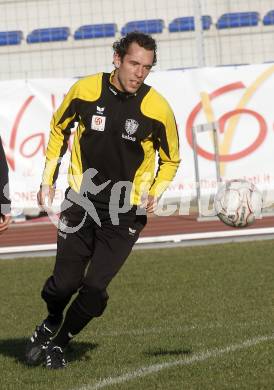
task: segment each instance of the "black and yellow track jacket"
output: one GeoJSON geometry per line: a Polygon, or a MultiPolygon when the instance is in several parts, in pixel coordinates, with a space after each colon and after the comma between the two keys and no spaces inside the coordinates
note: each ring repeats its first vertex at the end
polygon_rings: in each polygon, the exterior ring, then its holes
{"type": "Polygon", "coordinates": [[[72,86],[61,105],[52,118],[50,137],[46,153],[46,161],[42,184],[53,185],[57,178],[60,161],[66,150],[73,123],[78,122],[78,126],[75,132],[68,177],[69,186],[78,193],[85,192],[83,176],[87,169],[91,168],[96,169],[97,173],[92,179],[93,184],[99,185],[108,182],[105,188],[97,194],[92,193],[88,196],[97,202],[105,204],[109,202],[112,186],[119,182],[131,182],[128,201],[133,205],[140,205],[142,195],[160,196],[172,180],[180,163],[178,134],[173,112],[165,99],[154,89],[144,83],[135,94],[122,93],[116,89],[110,81],[113,75],[106,73],[99,73],[79,80],[72,86]],[[156,151],[158,151],[159,163],[155,177],[155,161],[156,151]]]}

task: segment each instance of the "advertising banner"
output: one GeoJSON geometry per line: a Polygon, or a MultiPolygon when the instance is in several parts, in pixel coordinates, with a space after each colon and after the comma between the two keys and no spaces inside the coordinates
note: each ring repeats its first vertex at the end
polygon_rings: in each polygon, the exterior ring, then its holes
{"type": "MultiPolygon", "coordinates": [[[[178,127],[182,162],[174,180],[165,194],[166,199],[180,198],[194,196],[196,192],[193,146],[191,131],[193,126],[217,121],[219,125],[218,135],[220,158],[220,173],[223,180],[235,178],[245,178],[251,181],[261,190],[270,192],[274,190],[274,66],[269,64],[232,67],[195,69],[183,71],[174,71],[152,72],[145,81],[156,89],[167,99],[174,111],[178,127]]],[[[40,80],[19,80],[0,82],[0,132],[9,164],[11,192],[13,207],[20,209],[36,208],[36,194],[40,184],[44,163],[45,152],[49,135],[49,125],[51,117],[75,79],[42,79],[40,80]]],[[[211,131],[197,134],[198,161],[202,193],[208,194],[216,192],[216,169],[214,159],[213,137],[211,131]]],[[[59,204],[67,184],[66,175],[69,159],[69,149],[63,160],[58,180],[55,204],[59,204]]],[[[69,148],[72,142],[71,136],[69,148]]]]}

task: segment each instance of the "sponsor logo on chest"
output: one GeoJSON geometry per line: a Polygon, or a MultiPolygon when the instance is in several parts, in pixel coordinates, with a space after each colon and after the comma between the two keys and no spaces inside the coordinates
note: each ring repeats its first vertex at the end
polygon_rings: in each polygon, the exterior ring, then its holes
{"type": "Polygon", "coordinates": [[[138,130],[139,124],[135,119],[127,119],[124,127],[127,133],[128,134],[122,133],[122,138],[135,142],[136,141],[136,137],[131,136],[138,130]]]}
{"type": "Polygon", "coordinates": [[[93,130],[100,131],[104,131],[105,129],[105,127],[106,117],[101,115],[94,115],[92,116],[91,125],[91,129],[93,130]]]}

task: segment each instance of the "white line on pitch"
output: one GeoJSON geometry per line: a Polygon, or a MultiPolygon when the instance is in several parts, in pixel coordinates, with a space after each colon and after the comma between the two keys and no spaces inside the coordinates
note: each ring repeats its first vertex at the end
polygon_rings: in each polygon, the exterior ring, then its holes
{"type": "Polygon", "coordinates": [[[174,367],[190,365],[195,363],[204,361],[211,358],[215,358],[225,354],[237,351],[242,349],[249,348],[263,342],[269,341],[274,339],[274,334],[271,335],[261,336],[241,342],[241,343],[229,345],[223,348],[218,348],[197,353],[192,356],[177,360],[163,363],[146,366],[141,367],[133,371],[114,377],[109,377],[98,381],[92,384],[84,386],[74,390],[96,390],[104,388],[110,386],[123,383],[129,381],[139,378],[147,376],[160,371],[174,367]]]}
{"type": "Polygon", "coordinates": [[[265,321],[260,321],[233,322],[232,324],[228,323],[222,323],[218,322],[214,323],[210,323],[203,325],[195,324],[187,326],[171,326],[171,324],[165,323],[161,327],[141,328],[131,329],[127,330],[113,331],[102,331],[94,332],[94,335],[99,337],[103,336],[104,337],[108,337],[133,336],[142,336],[148,334],[159,334],[163,333],[167,331],[182,332],[189,332],[197,330],[203,330],[221,328],[229,328],[234,327],[241,328],[254,326],[265,325],[268,323],[265,321]]]}

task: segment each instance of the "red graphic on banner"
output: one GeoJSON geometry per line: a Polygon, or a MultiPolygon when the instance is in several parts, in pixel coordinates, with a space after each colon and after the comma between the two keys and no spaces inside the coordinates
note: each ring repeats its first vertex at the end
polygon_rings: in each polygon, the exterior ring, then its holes
{"type": "MultiPolygon", "coordinates": [[[[235,109],[235,110],[227,112],[218,119],[219,123],[219,129],[222,134],[225,130],[225,125],[227,121],[232,117],[236,115],[243,114],[251,115],[258,121],[259,127],[259,131],[257,136],[255,140],[249,146],[238,152],[224,155],[220,155],[220,161],[226,162],[231,161],[237,160],[247,156],[256,150],[263,142],[267,134],[267,126],[265,121],[263,117],[258,113],[252,110],[246,109],[235,109]]],[[[192,136],[192,132],[191,130],[194,125],[195,120],[199,113],[202,109],[202,104],[200,101],[194,108],[188,118],[186,125],[186,135],[189,145],[193,148],[192,136]]],[[[218,97],[224,94],[241,88],[246,88],[242,82],[237,82],[235,83],[229,84],[218,89],[209,94],[210,99],[213,100],[218,97]]],[[[199,155],[209,160],[214,160],[214,154],[207,151],[198,145],[197,147],[197,151],[199,155]]]]}
{"type": "MultiPolygon", "coordinates": [[[[7,160],[11,170],[16,171],[16,153],[20,153],[22,157],[27,158],[31,158],[38,154],[40,150],[44,156],[45,155],[46,149],[46,137],[43,132],[33,133],[22,141],[18,146],[18,138],[19,128],[26,112],[30,107],[32,102],[34,101],[35,96],[31,95],[23,103],[15,117],[14,122],[12,126],[10,138],[8,144],[8,148],[6,148],[4,143],[7,160]],[[30,144],[32,145],[33,149],[31,152],[27,151],[30,144]]],[[[56,102],[55,95],[51,93],[50,97],[53,110],[55,111],[56,107],[56,102]]]]}
{"type": "Polygon", "coordinates": [[[14,124],[11,131],[11,135],[9,144],[9,148],[10,152],[5,154],[7,154],[7,160],[12,170],[15,170],[15,151],[18,128],[22,118],[27,108],[30,104],[34,97],[35,96],[29,96],[23,104],[15,118],[14,124]]]}

